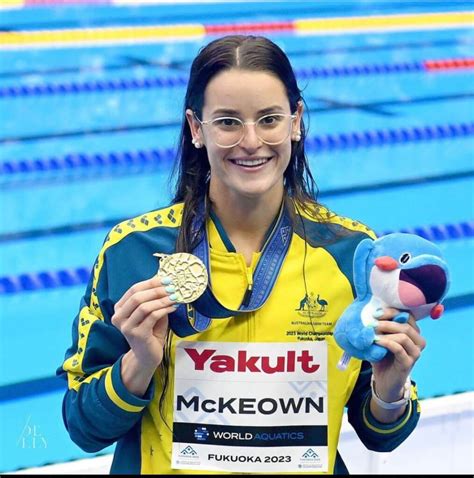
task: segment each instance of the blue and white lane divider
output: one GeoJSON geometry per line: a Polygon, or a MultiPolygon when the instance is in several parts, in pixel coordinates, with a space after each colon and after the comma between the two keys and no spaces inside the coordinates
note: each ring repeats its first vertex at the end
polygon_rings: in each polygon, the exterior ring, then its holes
{"type": "MultiPolygon", "coordinates": [[[[92,154],[84,153],[68,154],[63,156],[14,161],[5,161],[0,164],[0,177],[6,178],[27,173],[41,173],[105,168],[157,167],[172,163],[176,157],[176,150],[172,148],[155,149],[119,152],[96,153],[92,154]]],[[[355,132],[349,132],[310,136],[306,138],[305,143],[307,150],[317,152],[383,146],[423,141],[438,140],[466,137],[474,135],[474,122],[466,123],[455,123],[371,130],[355,132]]]]}
{"type": "MultiPolygon", "coordinates": [[[[186,87],[189,80],[188,76],[180,75],[179,76],[136,78],[90,80],[82,82],[44,83],[29,85],[17,85],[0,87],[0,98],[10,98],[41,95],[56,95],[118,91],[157,88],[165,88],[186,87]]],[[[295,70],[296,77],[301,80],[320,78],[354,76],[381,74],[421,72],[426,70],[424,62],[406,62],[390,64],[372,64],[303,68],[295,70]]]]}
{"type": "MultiPolygon", "coordinates": [[[[25,292],[69,287],[87,284],[90,277],[91,269],[89,266],[51,271],[46,271],[20,274],[0,277],[0,295],[7,295],[25,292]]],[[[401,232],[415,234],[435,242],[474,237],[474,221],[460,222],[462,223],[407,228],[396,231],[384,231],[376,235],[380,236],[395,232],[401,232]]]]}

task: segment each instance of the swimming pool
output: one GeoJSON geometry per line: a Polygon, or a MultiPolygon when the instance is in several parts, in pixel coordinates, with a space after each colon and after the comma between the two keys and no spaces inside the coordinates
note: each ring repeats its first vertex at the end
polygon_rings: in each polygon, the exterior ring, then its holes
{"type": "MultiPolygon", "coordinates": [[[[84,289],[84,279],[110,227],[121,220],[166,204],[170,201],[169,176],[180,123],[183,95],[190,62],[199,48],[210,38],[210,33],[178,40],[131,44],[113,43],[107,46],[67,45],[50,33],[44,45],[34,44],[32,33],[22,44],[1,49],[0,76],[1,127],[0,148],[0,201],[4,219],[0,226],[3,259],[0,264],[1,316],[0,443],[0,470],[10,470],[88,456],[70,441],[61,419],[61,403],[65,385],[53,376],[70,342],[71,325],[84,289]]],[[[472,345],[474,302],[473,112],[472,69],[456,66],[431,70],[425,67],[428,60],[466,59],[472,51],[473,30],[456,24],[438,28],[386,32],[370,31],[327,33],[291,31],[287,24],[299,19],[395,14],[400,8],[390,1],[368,3],[352,2],[281,3],[178,6],[34,8],[2,11],[1,28],[11,32],[38,30],[58,33],[70,29],[128,26],[139,29],[149,25],[202,24],[212,27],[234,23],[262,23],[263,32],[284,48],[294,65],[306,100],[309,117],[308,157],[320,189],[321,202],[339,213],[369,224],[378,234],[408,229],[438,242],[452,269],[452,284],[443,320],[420,323],[428,345],[413,374],[422,399],[474,389],[472,345]],[[273,23],[282,27],[272,33],[263,26],[273,23]]],[[[419,2],[403,13],[466,12],[468,2],[419,2]]]]}

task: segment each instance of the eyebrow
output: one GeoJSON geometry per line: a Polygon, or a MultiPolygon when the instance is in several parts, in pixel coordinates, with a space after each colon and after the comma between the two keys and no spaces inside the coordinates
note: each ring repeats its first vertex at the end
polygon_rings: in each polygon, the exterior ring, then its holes
{"type": "MultiPolygon", "coordinates": [[[[219,114],[228,115],[232,115],[237,116],[239,115],[239,111],[234,109],[224,108],[220,108],[214,111],[213,111],[212,115],[221,115],[219,114]]],[[[285,110],[279,105],[272,105],[274,106],[267,107],[257,111],[257,115],[264,115],[268,113],[274,112],[277,111],[282,112],[285,110]]]]}

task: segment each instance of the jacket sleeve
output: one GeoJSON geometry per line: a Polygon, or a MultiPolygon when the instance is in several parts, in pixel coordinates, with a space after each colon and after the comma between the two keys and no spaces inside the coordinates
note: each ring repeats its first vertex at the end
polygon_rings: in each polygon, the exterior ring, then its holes
{"type": "Polygon", "coordinates": [[[68,380],[68,387],[63,400],[62,412],[65,425],[73,442],[86,452],[97,452],[112,444],[129,431],[141,417],[144,409],[153,398],[154,390],[153,380],[143,397],[137,397],[127,390],[121,379],[121,361],[123,356],[130,348],[124,336],[110,321],[113,311],[113,302],[109,297],[108,276],[112,276],[107,269],[107,260],[104,247],[96,261],[85,293],[81,300],[79,311],[72,325],[72,344],[66,352],[63,364],[57,369],[56,374],[68,380]]]}
{"type": "Polygon", "coordinates": [[[420,415],[420,408],[417,396],[416,384],[412,381],[411,392],[411,396],[404,414],[395,422],[389,424],[378,422],[373,416],[370,410],[370,402],[371,394],[370,381],[372,373],[372,368],[369,362],[363,361],[359,376],[350,398],[347,404],[348,408],[348,419],[363,444],[370,450],[380,452],[390,452],[396,448],[409,436],[416,426],[420,415]]]}

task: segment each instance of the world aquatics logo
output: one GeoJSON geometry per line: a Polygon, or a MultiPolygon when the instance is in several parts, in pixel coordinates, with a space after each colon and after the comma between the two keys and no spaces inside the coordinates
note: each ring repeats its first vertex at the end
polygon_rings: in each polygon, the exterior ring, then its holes
{"type": "Polygon", "coordinates": [[[199,427],[194,430],[194,437],[199,441],[205,441],[207,440],[209,436],[209,432],[206,427],[199,427]]]}

